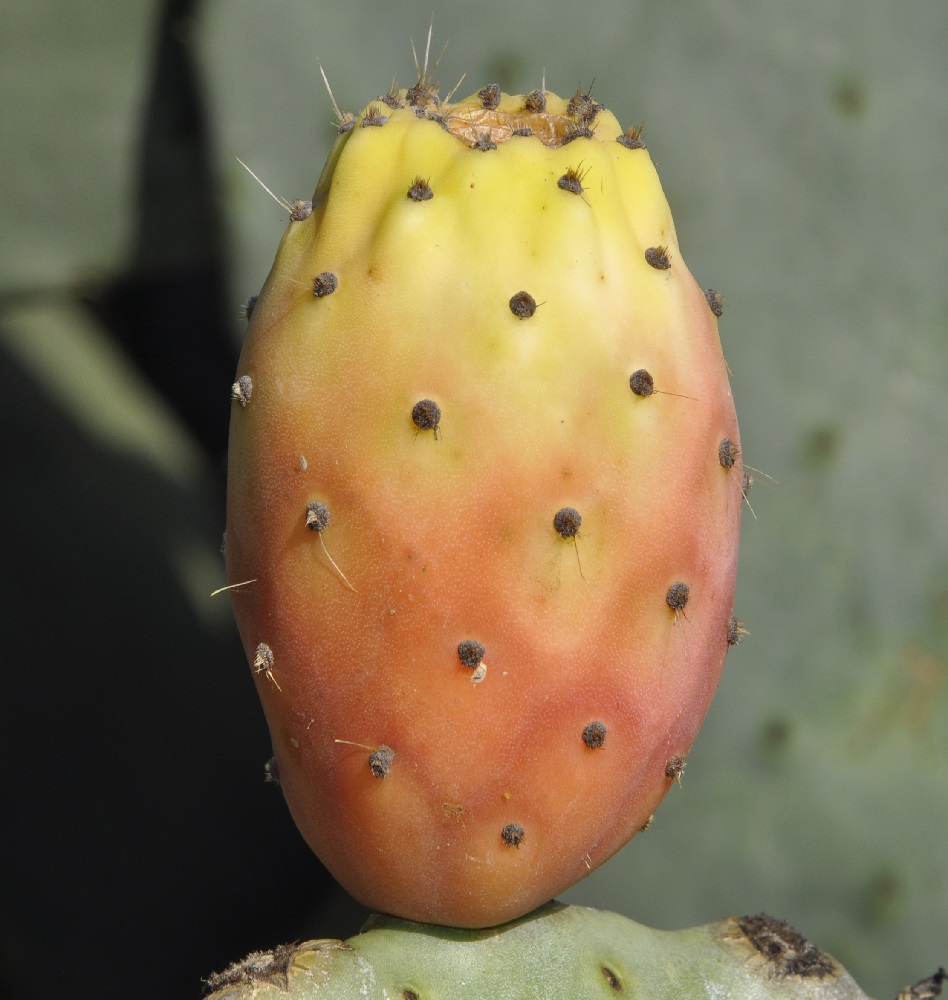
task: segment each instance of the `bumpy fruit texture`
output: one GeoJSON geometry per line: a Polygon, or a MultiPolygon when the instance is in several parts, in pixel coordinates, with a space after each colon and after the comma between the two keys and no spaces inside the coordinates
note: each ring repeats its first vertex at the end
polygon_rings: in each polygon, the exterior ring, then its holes
{"type": "MultiPolygon", "coordinates": [[[[390,918],[375,918],[365,932],[347,941],[320,940],[259,952],[209,978],[212,1000],[244,1000],[272,994],[290,1000],[350,1000],[354,998],[413,1000],[449,996],[457,1000],[575,1000],[579,998],[660,997],[666,1000],[706,1000],[709,996],[751,1000],[866,1000],[866,996],[843,967],[786,923],[763,915],[731,919],[682,931],[655,931],[616,914],[552,902],[523,920],[486,932],[437,929],[390,918]]],[[[900,995],[899,1000],[920,1000],[938,995],[945,972],[939,973],[900,995]]]]}
{"type": "Polygon", "coordinates": [[[226,560],[231,597],[270,727],[277,773],[293,816],[314,851],[349,891],[368,906],[409,918],[470,928],[501,923],[544,903],[606,860],[643,826],[677,779],[708,707],[727,651],[742,633],[731,613],[744,479],[737,426],[716,324],[721,299],[700,289],[683,263],[668,205],[638,129],[622,130],[614,116],[581,92],[568,102],[548,92],[508,97],[493,86],[450,106],[424,81],[345,118],[311,206],[297,202],[266,285],[255,303],[233,391],[226,560]]]}

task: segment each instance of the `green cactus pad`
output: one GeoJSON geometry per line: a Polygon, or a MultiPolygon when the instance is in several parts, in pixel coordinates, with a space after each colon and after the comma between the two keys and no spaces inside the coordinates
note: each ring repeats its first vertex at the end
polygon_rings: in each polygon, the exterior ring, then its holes
{"type": "MultiPolygon", "coordinates": [[[[860,1000],[866,996],[844,968],[787,924],[766,916],[735,918],[681,931],[656,931],[614,913],[551,902],[523,918],[492,929],[467,931],[404,921],[393,917],[372,917],[365,931],[347,941],[315,940],[256,953],[207,979],[213,1000],[284,998],[419,1000],[450,997],[454,1000],[507,1000],[648,997],[676,1000],[707,998],[860,1000]]],[[[930,995],[936,995],[940,981],[936,975],[930,995]]]]}

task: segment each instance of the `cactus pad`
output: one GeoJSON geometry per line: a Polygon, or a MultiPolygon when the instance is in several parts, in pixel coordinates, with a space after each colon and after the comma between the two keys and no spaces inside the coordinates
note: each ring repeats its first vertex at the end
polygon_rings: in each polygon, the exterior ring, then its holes
{"type": "MultiPolygon", "coordinates": [[[[666,1000],[707,1000],[710,996],[745,1000],[866,1000],[865,995],[844,968],[787,924],[764,915],[738,918],[680,931],[656,931],[616,914],[553,902],[519,921],[486,931],[462,931],[406,922],[393,918],[373,918],[364,932],[346,941],[318,940],[256,953],[208,979],[213,1000],[262,1000],[271,996],[294,1000],[339,1000],[360,997],[370,1000],[418,1000],[449,996],[454,1000],[561,1000],[607,1000],[624,997],[660,997],[666,1000]]],[[[918,992],[916,997],[937,995],[940,979],[932,992],[918,992]]]]}

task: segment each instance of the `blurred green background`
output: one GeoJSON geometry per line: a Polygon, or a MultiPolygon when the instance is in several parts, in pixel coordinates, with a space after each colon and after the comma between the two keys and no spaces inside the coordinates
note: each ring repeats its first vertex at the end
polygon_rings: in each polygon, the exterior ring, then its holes
{"type": "Polygon", "coordinates": [[[224,581],[219,552],[229,394],[241,333],[240,304],[263,283],[285,216],[235,162],[238,155],[285,198],[309,197],[333,137],[332,114],[315,62],[321,59],[342,108],[354,111],[392,83],[414,83],[409,37],[422,46],[433,7],[444,90],[466,72],[465,93],[493,81],[520,93],[546,82],[562,95],[587,86],[628,125],[643,121],[692,273],[727,296],[721,327],[748,460],[780,484],[758,477],[745,523],[737,609],[753,635],[730,655],[723,682],[685,774],[647,832],[565,898],[613,909],[658,927],[679,927],[763,909],[790,921],[845,963],[868,991],[883,998],[948,962],[948,718],[948,5],[944,1],[756,4],[741,0],[610,0],[476,3],[262,0],[35,0],[0,12],[0,400],[3,646],[8,677],[0,701],[6,789],[0,825],[0,993],[13,998],[198,996],[201,976],[251,950],[289,939],[353,934],[363,917],[301,844],[276,789],[261,780],[269,742],[225,598],[207,596],[224,581]]]}

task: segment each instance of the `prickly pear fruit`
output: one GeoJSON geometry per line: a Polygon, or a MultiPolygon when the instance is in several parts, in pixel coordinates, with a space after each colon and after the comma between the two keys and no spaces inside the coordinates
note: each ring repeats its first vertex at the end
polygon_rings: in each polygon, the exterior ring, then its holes
{"type": "MultiPolygon", "coordinates": [[[[785,922],[761,915],[733,919],[680,931],[656,931],[616,914],[553,902],[521,920],[487,931],[467,931],[428,927],[392,918],[373,918],[364,932],[346,941],[318,940],[256,953],[208,979],[212,1000],[244,1000],[269,994],[264,987],[287,1000],[348,1000],[352,998],[419,1000],[434,996],[479,1000],[486,997],[514,1000],[634,997],[662,997],[671,1000],[704,1000],[709,996],[743,1000],[866,1000],[864,993],[840,964],[785,922]]],[[[934,997],[940,990],[944,969],[917,986],[912,998],[934,997]]]]}
{"type": "Polygon", "coordinates": [[[252,316],[233,389],[226,559],[236,617],[270,726],[276,771],[296,822],[315,852],[348,890],[368,906],[413,919],[471,927],[507,921],[548,900],[607,859],[643,826],[681,772],[740,624],[731,616],[744,481],[737,425],[716,323],[721,297],[700,289],[683,263],[668,205],[638,128],[626,130],[588,94],[507,96],[493,85],[458,103],[443,102],[425,76],[416,85],[373,102],[359,116],[340,116],[340,133],[311,203],[298,202],[252,316]]]}

